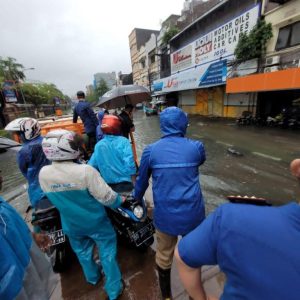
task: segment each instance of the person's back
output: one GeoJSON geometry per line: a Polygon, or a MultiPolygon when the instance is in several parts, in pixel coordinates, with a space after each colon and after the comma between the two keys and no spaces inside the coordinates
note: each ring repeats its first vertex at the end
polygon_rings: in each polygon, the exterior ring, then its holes
{"type": "Polygon", "coordinates": [[[77,117],[79,116],[84,124],[85,132],[86,133],[88,134],[96,132],[96,128],[98,124],[97,118],[90,106],[90,104],[82,99],[77,104],[74,109],[74,111],[73,122],[76,123],[77,121],[77,117]]]}
{"type": "Polygon", "coordinates": [[[199,166],[206,160],[204,147],[202,143],[184,137],[187,124],[186,120],[180,120],[181,112],[176,107],[164,111],[161,115],[161,129],[163,136],[159,141],[146,147],[142,156],[138,179],[135,188],[135,196],[140,199],[148,183],[147,169],[151,169],[154,205],[154,219],[156,227],[166,233],[173,235],[184,235],[196,227],[205,217],[204,207],[199,180],[199,166]]]}
{"type": "MultiPolygon", "coordinates": [[[[219,218],[219,228],[216,228],[218,236],[218,247],[219,265],[221,269],[227,276],[227,280],[222,299],[266,299],[279,300],[283,299],[296,300],[300,298],[300,257],[299,253],[300,247],[300,207],[297,203],[292,203],[284,206],[271,208],[246,205],[237,205],[229,204],[224,206],[220,209],[215,218],[219,218]]],[[[213,232],[211,238],[216,238],[213,232]]]]}
{"type": "Polygon", "coordinates": [[[204,207],[201,190],[199,182],[199,166],[205,159],[205,155],[203,145],[196,141],[191,140],[187,138],[175,136],[166,137],[151,145],[148,149],[150,153],[149,161],[152,171],[152,176],[153,196],[155,208],[154,213],[155,223],[158,228],[164,228],[164,231],[177,235],[185,234],[197,226],[204,217],[204,207]],[[163,214],[164,218],[159,217],[163,214]]]}
{"type": "MultiPolygon", "coordinates": [[[[76,164],[71,161],[67,162],[53,162],[52,165],[44,167],[41,171],[40,175],[42,188],[55,207],[61,212],[61,217],[64,231],[68,234],[75,235],[81,235],[84,233],[88,234],[96,228],[100,226],[104,219],[106,219],[106,213],[103,205],[97,201],[95,199],[89,191],[88,182],[93,182],[93,175],[97,174],[91,166],[83,164],[76,164]],[[69,184],[67,179],[67,178],[69,178],[69,184]]],[[[115,196],[111,193],[111,199],[107,199],[107,205],[115,200],[115,196]]],[[[103,182],[103,186],[98,186],[97,189],[104,189],[108,186],[103,182]]],[[[103,195],[103,199],[105,202],[104,193],[103,195]]]]}
{"type": "Polygon", "coordinates": [[[46,165],[50,163],[47,159],[42,149],[42,138],[40,134],[41,128],[37,120],[32,118],[26,118],[22,118],[16,119],[9,123],[5,128],[5,130],[13,132],[18,135],[21,141],[23,142],[22,147],[17,154],[17,160],[18,166],[21,172],[28,182],[28,192],[30,203],[35,208],[39,201],[45,197],[42,191],[38,180],[38,176],[41,168],[46,165]]]}
{"type": "Polygon", "coordinates": [[[125,108],[119,115],[120,118],[122,122],[122,135],[127,138],[129,138],[129,135],[131,131],[132,133],[135,129],[132,119],[133,105],[130,104],[126,104],[125,108]]]}
{"type": "Polygon", "coordinates": [[[43,149],[48,158],[53,161],[52,165],[44,167],[41,171],[39,177],[42,189],[46,194],[48,198],[59,211],[61,216],[63,230],[67,235],[73,250],[76,254],[82,267],[86,280],[90,283],[94,285],[100,280],[101,276],[99,265],[93,259],[92,253],[95,245],[97,245],[103,270],[106,276],[105,289],[110,299],[117,299],[122,290],[121,276],[116,257],[116,235],[104,208],[104,206],[116,208],[120,206],[122,202],[121,197],[110,188],[104,181],[97,170],[88,165],[75,163],[74,160],[78,159],[82,146],[82,141],[80,137],[73,132],[62,130],[56,130],[48,133],[43,141],[43,149]]]}
{"type": "Polygon", "coordinates": [[[105,115],[102,121],[102,130],[104,134],[104,138],[97,143],[93,154],[89,162],[89,164],[98,170],[107,184],[116,184],[135,181],[136,168],[131,145],[128,139],[120,135],[121,126],[121,122],[118,117],[111,115],[105,115]]]}
{"type": "Polygon", "coordinates": [[[300,245],[300,207],[296,202],[279,207],[263,207],[251,205],[235,204],[227,204],[220,207],[212,214],[198,227],[179,242],[178,252],[182,260],[190,267],[197,268],[203,265],[210,265],[219,264],[220,268],[226,275],[227,280],[221,299],[243,299],[247,300],[262,299],[283,300],[281,299],[298,300],[300,295],[300,257],[299,253],[300,245]]]}
{"type": "Polygon", "coordinates": [[[38,178],[40,171],[42,167],[50,164],[43,152],[41,143],[43,139],[40,135],[38,137],[30,141],[26,141],[18,153],[17,157],[18,163],[20,170],[28,182],[28,191],[29,197],[31,204],[35,207],[38,202],[44,197],[44,193],[41,189],[38,178]]]}

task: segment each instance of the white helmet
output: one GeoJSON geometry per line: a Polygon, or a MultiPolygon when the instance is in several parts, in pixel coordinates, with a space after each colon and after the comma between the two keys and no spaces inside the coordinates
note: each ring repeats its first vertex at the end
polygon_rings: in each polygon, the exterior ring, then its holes
{"type": "Polygon", "coordinates": [[[50,160],[56,161],[71,160],[76,159],[80,156],[82,147],[82,140],[79,135],[72,131],[64,130],[60,129],[58,130],[54,130],[47,133],[43,140],[42,145],[43,150],[46,156],[50,160]]]}
{"type": "Polygon", "coordinates": [[[5,128],[5,130],[10,131],[19,132],[23,136],[25,140],[31,140],[39,136],[41,131],[41,128],[37,120],[33,118],[25,117],[23,118],[18,118],[10,122],[5,128]]]}

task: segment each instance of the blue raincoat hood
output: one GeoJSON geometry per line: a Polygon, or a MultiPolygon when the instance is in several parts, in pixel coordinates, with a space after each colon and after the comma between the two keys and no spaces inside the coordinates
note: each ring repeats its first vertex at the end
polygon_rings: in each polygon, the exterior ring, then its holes
{"type": "Polygon", "coordinates": [[[188,123],[188,119],[186,113],[181,110],[180,108],[176,107],[170,107],[163,110],[160,115],[160,127],[163,137],[173,135],[179,135],[183,136],[185,135],[188,123]]]}

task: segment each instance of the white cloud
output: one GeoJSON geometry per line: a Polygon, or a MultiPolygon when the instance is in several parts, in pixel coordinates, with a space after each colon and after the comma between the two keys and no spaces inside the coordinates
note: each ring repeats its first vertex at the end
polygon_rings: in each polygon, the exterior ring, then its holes
{"type": "Polygon", "coordinates": [[[179,14],[183,4],[183,0],[154,0],[150,1],[142,0],[110,0],[106,1],[94,0],[1,0],[0,21],[0,33],[1,41],[0,56],[13,56],[26,67],[34,67],[35,71],[26,71],[27,78],[54,83],[66,93],[71,94],[80,89],[84,89],[86,85],[92,83],[94,73],[116,71],[130,72],[131,70],[128,40],[128,36],[134,27],[159,30],[161,21],[166,19],[170,14],[179,14]]]}

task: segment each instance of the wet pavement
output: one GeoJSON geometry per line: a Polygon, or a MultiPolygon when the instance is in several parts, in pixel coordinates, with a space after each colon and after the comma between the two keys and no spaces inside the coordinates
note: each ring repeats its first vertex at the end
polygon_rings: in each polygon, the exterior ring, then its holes
{"type": "MultiPolygon", "coordinates": [[[[226,203],[226,196],[232,194],[264,197],[271,200],[275,204],[287,203],[298,196],[298,185],[289,173],[289,164],[292,159],[300,156],[300,131],[292,131],[273,128],[240,127],[235,125],[234,120],[210,119],[197,116],[191,116],[187,136],[204,142],[206,150],[207,160],[200,168],[201,175],[200,180],[206,206],[206,212],[209,213],[222,203],[226,203]]],[[[126,284],[126,288],[121,300],[146,299],[159,299],[158,281],[154,262],[155,250],[155,243],[145,254],[119,244],[118,257],[122,273],[126,284]]],[[[86,283],[83,277],[80,266],[75,261],[70,270],[61,275],[61,283],[52,299],[106,299],[102,287],[103,281],[94,287],[86,283]]],[[[15,159],[16,149],[11,149],[8,153],[0,154],[0,165],[5,179],[3,196],[24,215],[28,204],[24,190],[25,181],[16,166],[15,159]]],[[[141,111],[137,111],[134,116],[136,131],[134,135],[137,143],[137,150],[139,158],[145,146],[160,138],[159,117],[155,116],[147,117],[141,111]]],[[[215,296],[220,296],[224,282],[224,276],[219,271],[217,267],[207,267],[202,271],[206,289],[215,296]]],[[[172,270],[172,286],[174,299],[188,299],[179,281],[175,265],[172,270]]],[[[148,190],[146,197],[151,207],[151,190],[148,190]]]]}

